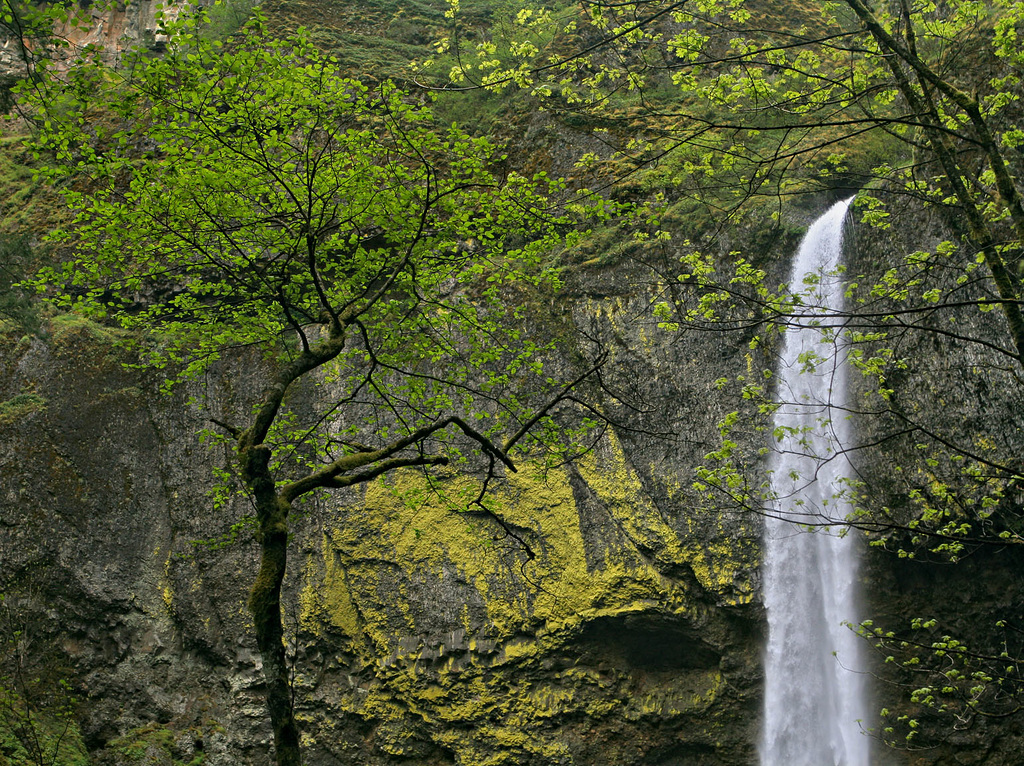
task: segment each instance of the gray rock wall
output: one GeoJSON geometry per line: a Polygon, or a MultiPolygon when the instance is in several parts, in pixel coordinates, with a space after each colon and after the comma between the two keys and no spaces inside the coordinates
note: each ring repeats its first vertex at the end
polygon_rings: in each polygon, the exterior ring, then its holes
{"type": "MultiPolygon", "coordinates": [[[[642,271],[615,274],[616,294],[578,284],[564,300],[573,323],[601,332],[613,354],[607,377],[623,415],[642,406],[636,429],[613,430],[577,464],[542,475],[527,469],[499,490],[501,513],[538,551],[535,562],[488,521],[464,516],[432,500],[409,502],[418,480],[411,475],[312,504],[295,529],[286,619],[295,647],[298,704],[310,763],[425,763],[730,764],[750,761],[756,728],[760,615],[756,604],[757,522],[738,515],[700,511],[690,489],[690,465],[718,416],[700,349],[680,344],[646,315],[653,287],[642,271]]],[[[245,405],[257,363],[239,358],[206,386],[169,397],[155,393],[156,380],[121,368],[122,357],[106,331],[77,320],[57,319],[43,340],[6,335],[2,394],[7,401],[30,390],[38,406],[2,421],[0,529],[5,591],[20,610],[35,616],[39,641],[53,648],[82,702],[80,728],[86,746],[108,762],[120,762],[126,751],[163,752],[184,762],[202,751],[210,764],[266,764],[269,735],[245,600],[255,564],[249,533],[227,548],[194,544],[223,534],[246,513],[241,500],[216,510],[206,495],[212,468],[230,458],[196,442],[208,409],[217,415],[245,405]]],[[[466,479],[441,478],[452,489],[466,479]]]]}
{"type": "MultiPolygon", "coordinates": [[[[460,514],[434,500],[413,500],[421,486],[412,474],[309,504],[295,528],[286,609],[303,737],[311,764],[723,764],[755,763],[764,622],[758,600],[759,519],[725,502],[711,505],[693,490],[694,469],[718,443],[717,422],[732,409],[750,406],[716,381],[771,367],[773,344],[750,349],[748,334],[660,329],[649,308],[671,291],[662,274],[678,254],[650,249],[634,253],[634,261],[578,270],[544,322],[561,337],[563,366],[602,348],[610,352],[601,404],[617,425],[578,463],[544,475],[526,469],[498,490],[500,511],[538,554],[534,562],[487,520],[460,514]]],[[[251,400],[261,369],[257,359],[239,358],[188,391],[161,396],[150,373],[126,371],[114,335],[76,319],[56,318],[39,339],[5,329],[0,365],[0,583],[11,612],[30,629],[33,660],[67,679],[80,701],[76,720],[82,743],[98,763],[268,764],[269,731],[261,697],[261,677],[245,603],[256,555],[246,526],[230,546],[212,545],[248,512],[243,498],[217,508],[208,495],[212,470],[231,456],[198,443],[207,417],[239,411],[251,400]]],[[[1017,556],[981,551],[964,565],[916,564],[873,548],[867,553],[865,615],[895,627],[909,615],[944,615],[950,627],[979,639],[992,619],[1020,612],[1017,556]]],[[[981,361],[925,338],[903,348],[912,364],[895,383],[902,406],[929,413],[935,425],[967,424],[983,435],[1019,412],[1016,390],[994,370],[974,374],[981,361]]],[[[977,724],[916,758],[918,762],[1014,763],[1019,734],[1012,722],[977,724]]],[[[872,502],[895,502],[908,484],[890,471],[897,462],[914,463],[914,443],[895,440],[857,457],[872,502]]],[[[857,230],[850,270],[877,268],[914,243],[857,230]]],[[[781,282],[794,244],[796,224],[765,250],[763,265],[781,282]]],[[[767,435],[752,426],[739,433],[744,470],[755,481],[767,435]]],[[[887,420],[858,419],[865,442],[883,433],[887,420]]],[[[879,704],[899,705],[904,691],[879,684],[879,704]]],[[[472,479],[442,475],[441,485],[456,490],[472,479]]],[[[1015,430],[999,436],[1000,450],[1017,444],[1015,430]]],[[[949,722],[938,718],[925,723],[941,734],[949,722]]],[[[794,210],[795,222],[814,215],[794,210]]]]}

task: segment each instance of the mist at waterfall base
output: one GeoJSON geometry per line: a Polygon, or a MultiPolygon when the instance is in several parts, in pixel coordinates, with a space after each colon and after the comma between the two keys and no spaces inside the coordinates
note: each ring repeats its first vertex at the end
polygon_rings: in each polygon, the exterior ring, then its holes
{"type": "Polygon", "coordinates": [[[839,273],[843,227],[851,199],[836,204],[812,225],[805,236],[792,268],[789,292],[801,295],[801,304],[786,331],[777,380],[779,402],[785,402],[775,415],[775,448],[771,460],[771,491],[775,507],[765,522],[763,577],[769,632],[765,663],[764,727],[760,749],[760,766],[869,766],[869,739],[860,726],[867,717],[866,685],[858,637],[843,622],[857,624],[856,585],[858,551],[854,535],[841,536],[842,527],[821,526],[845,518],[850,508],[839,494],[850,468],[841,448],[850,443],[845,407],[846,367],[835,315],[843,310],[844,288],[839,273]]]}

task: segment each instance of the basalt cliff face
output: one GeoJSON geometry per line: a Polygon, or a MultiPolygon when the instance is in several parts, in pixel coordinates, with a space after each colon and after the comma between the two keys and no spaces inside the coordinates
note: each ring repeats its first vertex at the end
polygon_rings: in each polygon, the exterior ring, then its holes
{"type": "MultiPolygon", "coordinates": [[[[613,353],[608,379],[630,405],[647,409],[642,429],[609,433],[592,453],[543,477],[524,470],[497,491],[503,517],[537,554],[533,561],[492,523],[407,497],[419,480],[410,475],[311,506],[296,527],[285,615],[295,648],[295,689],[310,763],[617,764],[730,764],[750,762],[757,725],[761,616],[757,603],[758,523],[739,514],[694,512],[691,472],[720,414],[712,383],[735,362],[738,345],[715,337],[682,343],[650,319],[647,273],[626,266],[579,280],[560,301],[572,324],[602,334],[613,353]]],[[[5,337],[2,398],[13,403],[0,422],[3,435],[1,540],[9,605],[38,648],[63,670],[80,698],[84,746],[119,764],[131,748],[187,762],[201,751],[212,764],[267,763],[269,731],[261,695],[261,677],[245,603],[256,560],[248,535],[223,548],[195,544],[226,532],[246,511],[236,502],[216,510],[206,493],[212,468],[229,458],[196,443],[204,414],[181,395],[158,396],[144,374],[126,373],[108,335],[76,320],[55,320],[46,338],[5,337]]],[[[244,406],[252,393],[247,372],[260,362],[238,359],[199,393],[218,413],[244,406]]]]}
{"type": "MultiPolygon", "coordinates": [[[[70,45],[66,50],[72,51],[88,45],[100,46],[114,56],[127,46],[141,44],[153,50],[159,50],[167,40],[161,19],[171,20],[177,18],[185,4],[178,2],[161,3],[156,0],[131,0],[126,3],[100,5],[84,2],[77,4],[80,18],[58,30],[59,36],[70,45]]],[[[8,36],[0,30],[0,77],[10,72],[21,74],[24,70],[21,47],[13,36],[8,36]]],[[[39,53],[38,46],[29,41],[31,53],[39,53]]],[[[198,5],[209,5],[201,1],[198,5]]]]}
{"type": "MultiPolygon", "coordinates": [[[[1014,465],[1021,448],[1022,394],[1016,365],[995,349],[1007,344],[1006,321],[1000,311],[980,310],[969,302],[985,294],[985,285],[966,280],[954,286],[955,273],[943,287],[968,305],[892,330],[887,343],[900,363],[887,367],[888,399],[883,402],[862,376],[852,378],[853,423],[860,448],[851,458],[862,484],[864,507],[890,509],[891,518],[909,524],[919,510],[916,498],[941,494],[945,485],[967,487],[961,463],[933,435],[995,464],[1014,465]]],[[[1017,628],[1024,614],[1021,552],[1016,547],[996,544],[967,545],[954,563],[947,555],[931,555],[910,541],[914,534],[905,531],[888,536],[872,535],[873,547],[865,547],[862,579],[865,587],[864,616],[882,631],[893,631],[897,639],[931,647],[952,637],[966,643],[975,652],[992,657],[1020,656],[1021,645],[1017,628]],[[914,617],[931,626],[913,630],[914,617]]],[[[1009,683],[1002,716],[925,712],[908,702],[927,677],[913,663],[901,674],[895,667],[891,649],[876,650],[875,705],[889,710],[889,725],[902,715],[917,718],[928,747],[899,742],[909,763],[1011,764],[1019,760],[1023,732],[1009,683]]],[[[849,280],[872,284],[861,275],[881,275],[909,253],[936,250],[958,223],[898,197],[888,200],[895,223],[882,231],[861,225],[852,227],[847,254],[849,280]]],[[[1018,486],[1011,482],[992,512],[993,525],[1015,522],[1024,501],[1018,486]]],[[[980,709],[994,710],[993,696],[981,697],[980,709]]],[[[965,670],[960,664],[947,660],[942,671],[965,670]]],[[[919,651],[922,660],[935,655],[919,651]]]]}

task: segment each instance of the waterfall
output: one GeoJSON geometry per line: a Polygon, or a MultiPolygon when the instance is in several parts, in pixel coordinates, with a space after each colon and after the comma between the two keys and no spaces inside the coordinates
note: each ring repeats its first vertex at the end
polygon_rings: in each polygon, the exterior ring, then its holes
{"type": "Polygon", "coordinates": [[[841,447],[850,443],[845,412],[846,367],[838,329],[827,317],[843,309],[844,289],[837,271],[841,255],[843,224],[851,199],[836,204],[812,225],[801,244],[792,269],[789,292],[801,295],[801,303],[786,334],[777,380],[779,401],[784,403],[775,415],[775,450],[772,456],[771,488],[775,506],[765,525],[764,556],[764,596],[770,628],[765,663],[764,729],[760,749],[760,766],[869,766],[869,741],[858,722],[867,718],[866,685],[861,669],[859,639],[843,622],[857,623],[856,594],[857,551],[854,535],[842,536],[842,527],[827,528],[828,521],[844,520],[850,508],[838,494],[850,469],[841,447]]]}

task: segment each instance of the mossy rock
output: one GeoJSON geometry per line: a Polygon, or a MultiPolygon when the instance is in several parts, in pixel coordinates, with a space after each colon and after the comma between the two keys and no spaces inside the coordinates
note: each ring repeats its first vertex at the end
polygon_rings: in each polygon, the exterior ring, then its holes
{"type": "Polygon", "coordinates": [[[193,728],[179,728],[171,724],[151,723],[133,730],[127,734],[110,742],[99,755],[98,763],[122,766],[200,766],[206,762],[206,755],[201,746],[202,738],[199,731],[193,728]]]}
{"type": "Polygon", "coordinates": [[[7,425],[18,421],[35,412],[46,408],[46,398],[33,393],[22,393],[0,403],[0,425],[7,425]]]}

